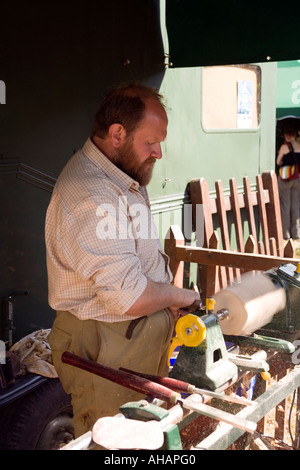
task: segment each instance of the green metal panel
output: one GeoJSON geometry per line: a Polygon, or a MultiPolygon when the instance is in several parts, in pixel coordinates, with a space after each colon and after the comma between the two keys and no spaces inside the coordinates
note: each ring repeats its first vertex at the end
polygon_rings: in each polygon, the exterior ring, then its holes
{"type": "Polygon", "coordinates": [[[281,118],[289,116],[293,116],[300,117],[300,60],[296,60],[292,61],[284,61],[278,63],[277,74],[277,82],[276,105],[277,110],[276,113],[277,118],[281,118]]]}
{"type": "Polygon", "coordinates": [[[238,185],[242,183],[243,176],[248,175],[251,181],[255,183],[255,176],[265,170],[274,169],[275,139],[275,122],[276,64],[260,64],[262,71],[262,90],[261,123],[257,129],[245,130],[236,130],[208,131],[204,129],[201,118],[202,104],[202,67],[168,69],[165,74],[161,89],[162,94],[166,97],[169,119],[168,135],[163,147],[164,155],[162,160],[157,162],[153,180],[150,185],[150,194],[153,200],[162,196],[166,198],[180,194],[184,197],[184,192],[189,181],[193,178],[204,177],[213,190],[215,179],[222,179],[225,185],[231,176],[236,178],[238,185]]]}

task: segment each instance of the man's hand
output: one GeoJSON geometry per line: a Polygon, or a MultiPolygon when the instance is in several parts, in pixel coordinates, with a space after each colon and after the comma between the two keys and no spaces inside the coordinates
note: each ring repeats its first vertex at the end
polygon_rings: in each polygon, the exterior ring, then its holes
{"type": "Polygon", "coordinates": [[[170,308],[172,310],[175,320],[178,315],[177,311],[182,310],[186,313],[193,311],[200,307],[201,303],[199,293],[193,290],[177,287],[171,284],[158,283],[148,279],[147,282],[147,287],[143,293],[127,312],[127,315],[134,316],[142,316],[151,314],[166,308],[170,308]]]}
{"type": "Polygon", "coordinates": [[[194,291],[189,291],[193,294],[195,294],[195,298],[193,302],[191,304],[184,307],[179,307],[181,308],[175,307],[170,307],[171,310],[173,314],[175,321],[176,321],[181,317],[189,313],[191,313],[199,309],[202,305],[199,293],[194,291]]]}

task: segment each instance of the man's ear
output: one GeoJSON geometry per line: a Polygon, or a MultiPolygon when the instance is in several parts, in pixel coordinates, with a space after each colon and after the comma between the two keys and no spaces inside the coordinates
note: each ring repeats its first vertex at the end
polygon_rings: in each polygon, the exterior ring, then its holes
{"type": "Polygon", "coordinates": [[[109,128],[108,135],[111,142],[114,148],[119,148],[124,142],[126,138],[126,133],[125,129],[122,124],[116,123],[112,124],[109,128]]]}

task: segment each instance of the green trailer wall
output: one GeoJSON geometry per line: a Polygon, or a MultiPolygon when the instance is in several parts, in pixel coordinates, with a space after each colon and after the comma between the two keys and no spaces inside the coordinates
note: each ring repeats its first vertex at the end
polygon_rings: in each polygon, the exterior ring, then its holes
{"type": "Polygon", "coordinates": [[[285,118],[290,116],[300,118],[300,60],[292,60],[290,61],[283,61],[278,63],[277,76],[276,105],[276,117],[279,119],[285,118]]]}
{"type": "Polygon", "coordinates": [[[149,188],[154,213],[160,228],[160,236],[165,237],[168,221],[181,223],[182,205],[184,201],[188,202],[185,192],[190,179],[202,177],[206,179],[213,194],[215,180],[219,179],[223,181],[225,192],[229,185],[229,178],[235,177],[239,187],[245,175],[249,176],[251,184],[255,185],[255,176],[262,172],[274,169],[276,114],[275,98],[276,94],[276,63],[259,64],[261,71],[261,115],[260,124],[257,129],[247,130],[225,130],[219,131],[205,130],[202,120],[202,67],[167,69],[161,87],[161,92],[165,96],[169,117],[169,125],[168,134],[164,147],[164,155],[163,160],[157,163],[153,180],[149,188]],[[159,211],[160,204],[165,213],[168,206],[170,212],[169,217],[165,216],[165,224],[159,211]]]}

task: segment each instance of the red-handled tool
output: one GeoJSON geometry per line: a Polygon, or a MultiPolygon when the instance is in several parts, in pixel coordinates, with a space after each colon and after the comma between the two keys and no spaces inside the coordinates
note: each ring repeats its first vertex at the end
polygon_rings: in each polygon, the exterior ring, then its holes
{"type": "Polygon", "coordinates": [[[64,352],[61,358],[64,363],[77,367],[100,376],[114,382],[143,394],[151,396],[173,404],[180,404],[183,408],[203,414],[211,418],[224,422],[248,432],[253,433],[256,428],[256,424],[245,419],[217,409],[199,402],[202,398],[194,394],[183,400],[180,394],[156,382],[146,379],[135,374],[111,368],[81,357],[69,352],[64,352]]]}
{"type": "Polygon", "coordinates": [[[109,380],[131,389],[139,393],[145,394],[168,402],[172,404],[176,403],[180,397],[180,394],[164,386],[133,374],[127,372],[114,369],[84,358],[82,358],[70,352],[64,352],[61,357],[62,362],[82,369],[109,380]]]}
{"type": "Polygon", "coordinates": [[[166,387],[168,387],[177,392],[181,393],[202,395],[234,403],[237,403],[241,405],[251,406],[256,405],[256,403],[243,397],[233,396],[218,393],[205,389],[197,388],[193,385],[180,380],[168,377],[161,377],[153,375],[145,374],[128,369],[124,368],[120,368],[119,370],[139,376],[157,383],[166,387]]]}

